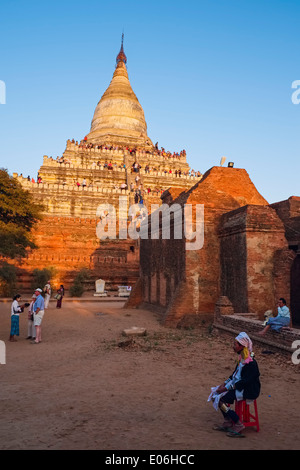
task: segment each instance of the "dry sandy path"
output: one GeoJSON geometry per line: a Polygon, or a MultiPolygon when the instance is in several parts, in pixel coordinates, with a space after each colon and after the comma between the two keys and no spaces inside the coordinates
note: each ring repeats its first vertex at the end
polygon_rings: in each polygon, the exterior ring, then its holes
{"type": "Polygon", "coordinates": [[[6,342],[6,365],[0,365],[1,385],[0,450],[12,449],[85,450],[91,449],[112,450],[162,450],[299,449],[300,422],[299,399],[300,373],[299,366],[293,365],[290,358],[277,355],[265,355],[256,347],[256,358],[261,370],[262,392],[258,402],[261,430],[246,429],[246,439],[231,439],[222,433],[211,430],[213,425],[222,421],[220,416],[207,401],[211,386],[217,385],[233,371],[235,358],[229,338],[210,336],[207,331],[191,330],[187,331],[167,329],[161,326],[156,315],[145,310],[125,310],[122,303],[96,302],[64,302],[62,310],[55,310],[55,304],[51,302],[43,321],[42,344],[32,346],[27,339],[27,313],[20,318],[20,336],[17,343],[8,342],[10,323],[9,304],[0,303],[0,339],[6,342]],[[122,331],[133,326],[145,327],[148,335],[139,338],[129,348],[117,345],[124,339],[122,331]]]}

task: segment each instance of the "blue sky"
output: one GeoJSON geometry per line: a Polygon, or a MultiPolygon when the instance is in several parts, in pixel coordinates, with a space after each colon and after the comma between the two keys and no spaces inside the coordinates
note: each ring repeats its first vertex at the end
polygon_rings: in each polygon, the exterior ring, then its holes
{"type": "Polygon", "coordinates": [[[112,77],[123,31],[125,36],[124,45],[130,82],[144,110],[150,139],[171,151],[186,149],[190,167],[203,172],[219,163],[223,155],[237,167],[246,169],[257,188],[269,203],[283,200],[293,195],[300,196],[299,173],[300,104],[292,103],[292,83],[300,78],[299,52],[300,36],[300,0],[206,1],[202,0],[121,1],[39,1],[2,0],[0,15],[1,60],[0,79],[6,86],[6,104],[0,104],[0,166],[8,169],[9,173],[18,172],[35,177],[45,155],[56,157],[64,152],[67,138],[80,140],[88,133],[96,105],[109,84],[112,77]]]}

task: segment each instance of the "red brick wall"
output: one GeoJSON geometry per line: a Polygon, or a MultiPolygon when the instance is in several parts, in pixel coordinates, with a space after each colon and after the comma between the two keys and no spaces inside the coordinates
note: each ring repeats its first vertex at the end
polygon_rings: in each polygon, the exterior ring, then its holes
{"type": "Polygon", "coordinates": [[[148,240],[144,239],[140,239],[140,248],[143,254],[140,260],[141,275],[144,302],[150,303],[154,305],[166,307],[172,299],[174,294],[174,290],[179,283],[184,277],[185,273],[185,269],[184,247],[183,240],[152,240],[150,237],[148,240]]]}
{"type": "Polygon", "coordinates": [[[45,217],[38,225],[35,230],[35,238],[38,249],[34,251],[22,262],[19,281],[25,290],[30,288],[32,278],[31,273],[36,268],[40,269],[54,267],[57,274],[53,280],[54,284],[64,284],[67,289],[72,283],[76,275],[81,269],[86,268],[90,270],[92,281],[90,287],[94,291],[94,280],[101,278],[107,282],[106,287],[116,289],[118,285],[134,285],[139,276],[139,252],[136,240],[99,240],[96,235],[97,219],[90,219],[45,217]],[[134,253],[129,247],[134,246],[134,253]]]}
{"type": "MultiPolygon", "coordinates": [[[[204,244],[201,249],[186,251],[186,240],[141,240],[141,281],[143,285],[143,300],[165,309],[164,320],[166,325],[175,326],[184,315],[194,314],[206,316],[208,314],[213,315],[215,304],[220,295],[220,241],[218,237],[218,230],[220,218],[223,214],[248,203],[264,205],[268,202],[258,193],[245,170],[215,167],[208,171],[203,180],[188,191],[183,191],[180,195],[172,187],[165,195],[164,202],[180,204],[183,208],[184,204],[190,204],[195,208],[196,204],[204,204],[204,244]],[[167,289],[168,285],[173,285],[172,289],[167,289]],[[150,297],[148,293],[150,288],[150,297]]],[[[228,246],[229,255],[231,246],[228,246]]]]}
{"type": "Polygon", "coordinates": [[[263,313],[267,310],[275,308],[277,298],[281,296],[289,299],[290,279],[290,268],[286,262],[289,251],[286,239],[284,226],[274,210],[269,206],[247,206],[228,213],[222,217],[220,230],[221,252],[221,285],[222,295],[226,295],[233,304],[235,312],[256,312],[263,318],[263,313]]]}

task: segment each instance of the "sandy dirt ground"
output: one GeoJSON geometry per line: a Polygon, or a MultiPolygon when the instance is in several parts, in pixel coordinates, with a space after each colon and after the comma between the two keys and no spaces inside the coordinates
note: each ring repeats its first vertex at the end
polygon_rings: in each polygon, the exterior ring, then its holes
{"type": "Polygon", "coordinates": [[[245,429],[245,439],[234,439],[212,429],[214,424],[221,424],[222,417],[207,400],[211,387],[220,383],[232,373],[236,358],[233,351],[231,338],[213,335],[207,330],[184,330],[168,329],[160,325],[156,314],[142,310],[125,310],[121,302],[64,302],[61,310],[55,309],[55,303],[51,302],[43,320],[42,343],[33,346],[27,339],[27,313],[20,316],[20,335],[16,343],[8,342],[10,327],[10,304],[0,302],[0,338],[6,344],[6,364],[0,365],[1,387],[0,448],[4,450],[184,450],[243,450],[300,449],[300,413],[299,404],[300,366],[293,365],[289,357],[278,354],[265,354],[263,349],[254,346],[261,373],[262,391],[258,403],[261,430],[257,433],[254,428],[245,429]],[[123,329],[134,327],[146,328],[147,336],[137,337],[130,345],[123,342],[129,339],[122,335],[123,329]]]}

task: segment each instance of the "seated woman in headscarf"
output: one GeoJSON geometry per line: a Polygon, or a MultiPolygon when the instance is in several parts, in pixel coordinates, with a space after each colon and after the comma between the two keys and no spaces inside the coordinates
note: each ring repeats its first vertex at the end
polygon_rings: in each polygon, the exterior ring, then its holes
{"type": "Polygon", "coordinates": [[[214,405],[215,409],[220,409],[224,417],[224,422],[222,426],[215,426],[214,429],[226,431],[228,436],[233,437],[245,437],[241,432],[244,428],[243,424],[239,419],[238,415],[228,405],[238,401],[247,399],[252,400],[256,399],[260,393],[260,382],[259,378],[260,374],[257,363],[253,356],[252,349],[252,341],[245,332],[241,332],[235,339],[233,349],[238,355],[238,361],[235,369],[233,373],[224,383],[217,387],[213,387],[210,395],[208,401],[212,400],[214,405]]]}

